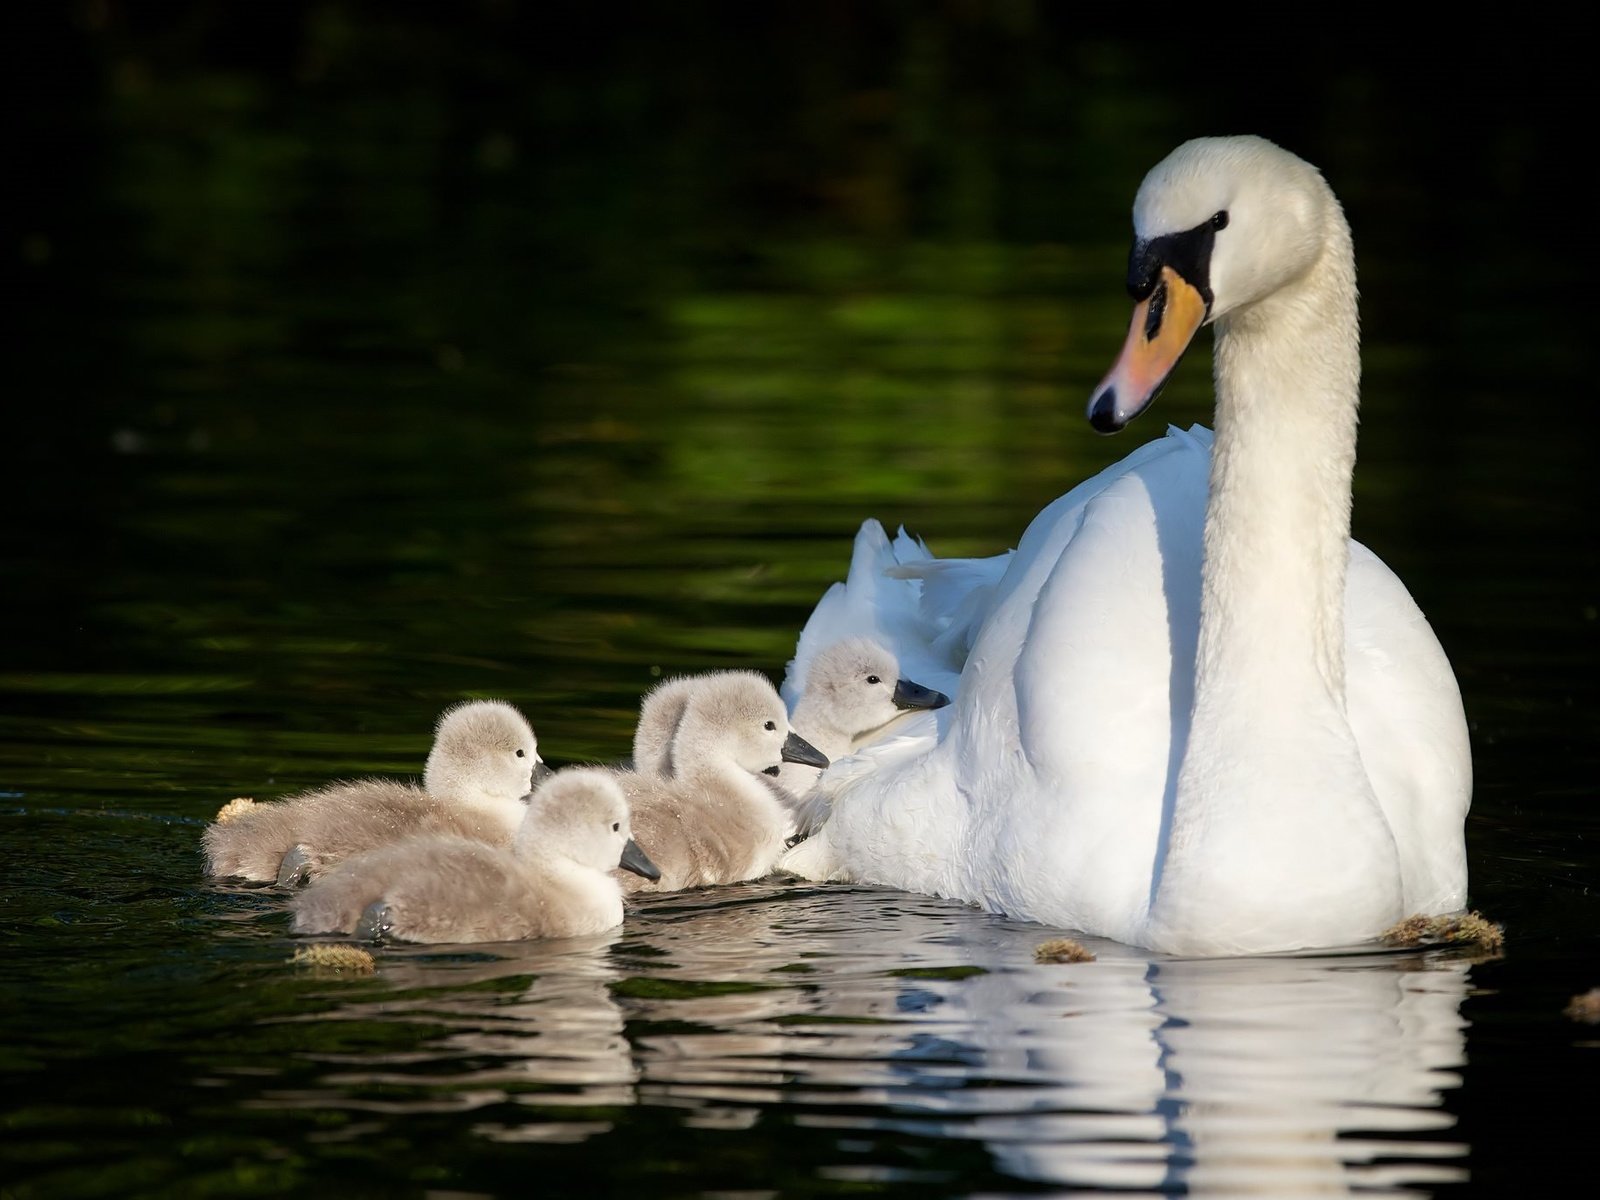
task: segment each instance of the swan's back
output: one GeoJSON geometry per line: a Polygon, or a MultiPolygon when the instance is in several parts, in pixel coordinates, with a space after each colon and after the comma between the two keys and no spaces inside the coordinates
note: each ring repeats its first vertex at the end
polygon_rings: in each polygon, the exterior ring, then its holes
{"type": "MultiPolygon", "coordinates": [[[[1148,444],[1047,507],[1030,524],[974,631],[967,663],[943,736],[903,740],[823,778],[834,815],[817,836],[791,851],[782,865],[810,877],[851,878],[980,901],[991,908],[1137,942],[1150,900],[1190,720],[1211,437],[1197,426],[1148,444]]],[[[1458,691],[1439,642],[1398,579],[1369,551],[1352,541],[1348,594],[1348,676],[1352,726],[1379,797],[1412,861],[1405,869],[1417,910],[1460,904],[1466,875],[1460,840],[1439,835],[1464,814],[1470,790],[1458,691]]]]}
{"type": "MultiPolygon", "coordinates": [[[[1160,806],[1122,802],[1117,797],[1160,795],[1167,783],[1170,733],[1187,722],[1188,683],[1180,674],[1175,692],[1169,596],[1192,619],[1198,607],[1199,535],[1207,475],[1208,431],[1195,428],[1154,442],[1054,501],[1030,524],[973,628],[954,633],[972,643],[945,735],[925,754],[892,749],[886,766],[836,786],[835,811],[822,846],[796,852],[798,862],[824,854],[834,870],[847,863],[853,877],[979,900],[993,907],[1073,927],[1126,928],[1146,907],[1161,818],[1160,806]]],[[[1192,664],[1192,631],[1179,635],[1178,659],[1192,664]]]]}

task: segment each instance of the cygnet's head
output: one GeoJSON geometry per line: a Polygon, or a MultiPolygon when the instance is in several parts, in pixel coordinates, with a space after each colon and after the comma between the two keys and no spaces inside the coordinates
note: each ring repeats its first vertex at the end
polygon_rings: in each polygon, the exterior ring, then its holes
{"type": "Polygon", "coordinates": [[[550,773],[538,754],[536,737],[526,719],[510,704],[499,701],[469,701],[446,710],[438,722],[434,743],[425,767],[424,787],[430,794],[454,800],[500,802],[520,800],[538,782],[550,773]]]}
{"type": "Polygon", "coordinates": [[[599,872],[622,868],[652,880],[659,879],[659,870],[632,839],[629,804],[615,779],[608,771],[598,768],[571,768],[552,774],[529,798],[529,809],[514,839],[514,852],[521,856],[555,854],[599,872]]]}
{"type": "Polygon", "coordinates": [[[900,677],[897,658],[886,648],[870,638],[856,637],[832,644],[817,654],[808,668],[802,704],[841,732],[856,737],[881,727],[904,712],[919,709],[937,709],[950,703],[947,695],[900,677]]]}
{"type": "Polygon", "coordinates": [[[774,773],[782,762],[795,762],[826,768],[828,759],[791,729],[785,704],[769,680],[755,671],[727,671],[696,678],[672,743],[672,761],[677,772],[696,764],[731,763],[748,772],[774,773]]]}

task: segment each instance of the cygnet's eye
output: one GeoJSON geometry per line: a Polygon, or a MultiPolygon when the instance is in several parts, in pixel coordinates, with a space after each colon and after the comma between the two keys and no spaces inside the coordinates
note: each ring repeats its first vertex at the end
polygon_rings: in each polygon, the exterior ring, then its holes
{"type": "Polygon", "coordinates": [[[871,685],[875,685],[881,682],[880,676],[873,674],[868,676],[866,682],[871,685]]]}
{"type": "Polygon", "coordinates": [[[776,725],[774,721],[768,720],[770,721],[765,722],[764,728],[768,731],[776,731],[776,725]]]}
{"type": "Polygon", "coordinates": [[[613,832],[620,832],[620,822],[614,822],[612,826],[613,832]]]}
{"type": "Polygon", "coordinates": [[[1218,230],[1226,228],[1229,223],[1229,213],[1225,210],[1220,210],[1211,217],[1210,222],[1213,229],[1218,230]]]}
{"type": "Polygon", "coordinates": [[[519,758],[525,757],[525,753],[523,749],[519,748],[515,751],[516,756],[519,758]]]}

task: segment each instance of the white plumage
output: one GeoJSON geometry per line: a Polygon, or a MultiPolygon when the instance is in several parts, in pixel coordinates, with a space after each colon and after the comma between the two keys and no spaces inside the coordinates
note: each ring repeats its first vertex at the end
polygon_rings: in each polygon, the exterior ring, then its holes
{"type": "Polygon", "coordinates": [[[1465,902],[1466,874],[1462,827],[1471,792],[1470,756],[1459,691],[1439,642],[1399,579],[1348,534],[1360,368],[1353,253],[1340,205],[1315,168],[1257,137],[1187,142],[1148,175],[1137,196],[1130,284],[1140,302],[1124,353],[1090,405],[1097,428],[1116,429],[1147,406],[1200,323],[1216,325],[1216,433],[1171,430],[1049,505],[1031,523],[1013,556],[948,568],[890,547],[873,522],[862,529],[848,582],[824,597],[800,641],[794,675],[816,637],[870,632],[908,662],[960,668],[953,704],[941,728],[862,752],[822,777],[834,807],[829,823],[782,864],[805,875],[870,881],[979,902],[992,909],[1178,954],[1248,953],[1348,943],[1372,937],[1404,913],[1448,911],[1465,902]]]}

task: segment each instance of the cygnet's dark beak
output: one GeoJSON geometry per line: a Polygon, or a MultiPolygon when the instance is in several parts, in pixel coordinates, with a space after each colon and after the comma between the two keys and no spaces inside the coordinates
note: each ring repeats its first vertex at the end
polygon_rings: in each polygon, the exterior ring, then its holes
{"type": "Polygon", "coordinates": [[[829,767],[829,759],[795,732],[791,731],[783,744],[781,755],[782,761],[820,768],[829,767]]]}
{"type": "Polygon", "coordinates": [[[555,774],[554,770],[541,760],[536,760],[531,770],[530,783],[530,790],[535,790],[545,781],[555,774]]]}
{"type": "Polygon", "coordinates": [[[630,838],[626,843],[620,856],[619,867],[652,881],[657,881],[660,877],[660,870],[645,854],[636,842],[630,838]]]}
{"type": "Polygon", "coordinates": [[[941,708],[951,703],[949,697],[943,693],[926,687],[906,679],[902,678],[897,680],[892,699],[895,706],[903,710],[929,710],[941,708]]]}

